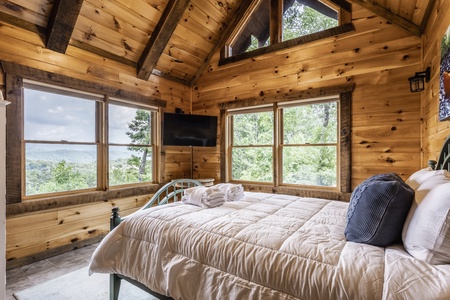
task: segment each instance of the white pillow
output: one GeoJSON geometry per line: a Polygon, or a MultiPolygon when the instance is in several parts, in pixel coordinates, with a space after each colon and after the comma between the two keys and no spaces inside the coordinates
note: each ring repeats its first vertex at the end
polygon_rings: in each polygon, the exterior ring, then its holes
{"type": "Polygon", "coordinates": [[[427,179],[433,176],[438,175],[444,174],[444,170],[432,170],[428,168],[424,168],[414,173],[405,181],[409,186],[415,190],[419,187],[419,185],[427,179]]]}
{"type": "Polygon", "coordinates": [[[445,264],[450,263],[450,181],[442,171],[421,181],[415,192],[415,198],[404,225],[402,235],[405,249],[414,257],[431,264],[445,264]]]}

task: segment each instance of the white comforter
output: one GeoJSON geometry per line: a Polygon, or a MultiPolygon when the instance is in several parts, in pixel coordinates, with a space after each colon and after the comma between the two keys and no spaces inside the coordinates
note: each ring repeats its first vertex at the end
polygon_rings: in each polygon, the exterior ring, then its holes
{"type": "Polygon", "coordinates": [[[91,272],[122,274],[138,281],[155,291],[179,299],[408,299],[450,299],[450,265],[433,266],[414,259],[399,245],[386,248],[347,242],[344,236],[348,203],[283,195],[246,192],[244,199],[214,208],[201,208],[197,206],[180,203],[164,205],[136,213],[125,220],[103,240],[93,255],[90,267],[91,272]]]}

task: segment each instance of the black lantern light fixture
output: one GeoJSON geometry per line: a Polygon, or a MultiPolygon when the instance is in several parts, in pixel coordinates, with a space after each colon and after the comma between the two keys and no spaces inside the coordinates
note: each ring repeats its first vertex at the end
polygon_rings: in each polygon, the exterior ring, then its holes
{"type": "Polygon", "coordinates": [[[414,76],[408,79],[410,83],[410,88],[411,92],[420,92],[424,90],[425,88],[425,81],[429,83],[430,77],[430,67],[426,67],[428,68],[424,71],[420,72],[416,72],[414,76]]]}

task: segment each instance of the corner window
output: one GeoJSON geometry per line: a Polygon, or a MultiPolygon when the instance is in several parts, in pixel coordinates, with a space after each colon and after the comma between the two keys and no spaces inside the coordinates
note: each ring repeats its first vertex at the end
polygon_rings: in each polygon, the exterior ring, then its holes
{"type": "Polygon", "coordinates": [[[337,187],[338,119],[338,102],[336,100],[329,102],[324,102],[308,104],[296,106],[281,107],[283,135],[282,133],[281,152],[282,161],[281,171],[283,184],[290,184],[312,186],[337,187]]]}
{"type": "Polygon", "coordinates": [[[25,84],[24,89],[24,139],[25,161],[25,195],[30,196],[34,195],[93,188],[97,187],[97,163],[96,120],[97,102],[101,98],[29,84],[25,84]]]}
{"type": "Polygon", "coordinates": [[[269,107],[269,111],[255,112],[247,112],[234,114],[230,116],[232,124],[232,135],[231,160],[232,180],[246,181],[273,182],[273,146],[274,140],[273,133],[274,123],[273,112],[269,107]]]}
{"type": "Polygon", "coordinates": [[[24,113],[23,124],[23,144],[25,163],[23,196],[28,197],[36,197],[41,195],[89,190],[106,190],[111,186],[149,182],[153,182],[155,144],[156,108],[143,106],[132,106],[117,99],[112,100],[106,105],[107,96],[87,93],[29,82],[24,82],[23,95],[23,109],[24,113]]]}
{"type": "Polygon", "coordinates": [[[335,96],[313,102],[309,101],[277,103],[268,107],[260,107],[232,110],[228,111],[228,123],[227,132],[229,153],[227,166],[229,179],[233,181],[244,182],[248,181],[277,185],[305,186],[337,189],[339,180],[338,164],[339,142],[338,132],[339,124],[339,97],[335,96]]]}
{"type": "Polygon", "coordinates": [[[153,178],[153,158],[154,148],[153,125],[156,118],[156,111],[148,108],[139,108],[122,105],[118,102],[109,104],[109,186],[145,182],[152,182],[153,178]]]}

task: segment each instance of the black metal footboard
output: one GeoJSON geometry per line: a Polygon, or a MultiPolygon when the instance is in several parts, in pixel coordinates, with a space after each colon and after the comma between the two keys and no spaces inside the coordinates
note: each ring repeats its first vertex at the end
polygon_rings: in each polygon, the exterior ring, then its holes
{"type": "MultiPolygon", "coordinates": [[[[140,210],[147,209],[153,206],[166,204],[172,201],[175,202],[180,201],[183,191],[188,188],[202,185],[199,181],[188,179],[178,179],[166,184],[157,191],[152,197],[140,210]]],[[[162,300],[168,300],[173,299],[155,292],[146,287],[145,285],[125,276],[118,274],[110,274],[110,300],[118,300],[121,282],[121,280],[125,280],[138,287],[155,297],[162,300]]],[[[112,209],[112,214],[110,220],[110,230],[112,230],[120,224],[124,218],[120,217],[118,206],[112,209]]]]}

